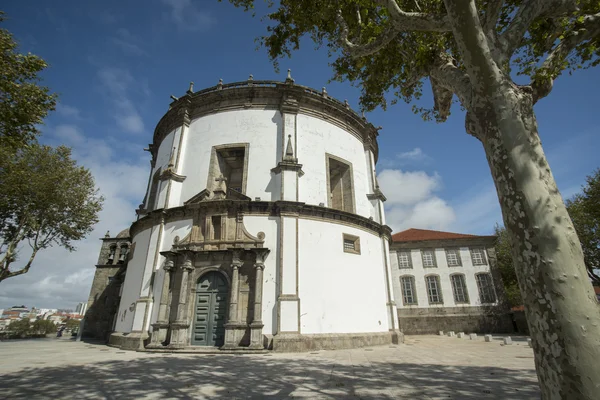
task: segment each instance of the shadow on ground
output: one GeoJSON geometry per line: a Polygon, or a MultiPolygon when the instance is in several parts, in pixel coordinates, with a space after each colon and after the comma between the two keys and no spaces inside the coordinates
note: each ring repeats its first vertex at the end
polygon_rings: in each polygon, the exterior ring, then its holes
{"type": "Polygon", "coordinates": [[[2,397],[11,399],[84,398],[130,399],[149,398],[187,399],[192,398],[231,399],[239,398],[278,399],[295,397],[343,399],[350,398],[403,399],[491,399],[524,399],[539,398],[538,388],[529,371],[491,367],[452,367],[448,366],[382,362],[344,365],[315,353],[308,358],[285,359],[271,355],[238,356],[234,355],[197,356],[165,355],[128,361],[99,362],[82,366],[26,368],[0,377],[0,391],[2,397]]]}

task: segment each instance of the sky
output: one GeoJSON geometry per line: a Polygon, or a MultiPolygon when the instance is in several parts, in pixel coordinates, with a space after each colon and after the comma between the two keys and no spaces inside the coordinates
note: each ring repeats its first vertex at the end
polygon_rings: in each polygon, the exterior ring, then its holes
{"type": "MultiPolygon", "coordinates": [[[[44,308],[75,308],[77,303],[87,301],[102,238],[108,229],[114,235],[131,224],[135,217],[134,211],[143,199],[150,170],[150,156],[142,150],[151,142],[154,128],[169,107],[170,95],[183,96],[191,80],[196,90],[216,85],[220,78],[226,83],[246,80],[251,73],[258,80],[284,80],[289,67],[296,83],[319,89],[326,86],[329,95],[348,102],[358,110],[359,89],[347,83],[329,82],[332,72],[326,49],[316,49],[312,42],[305,40],[291,58],[280,60],[281,71],[276,72],[264,49],[256,46],[255,38],[266,34],[267,22],[235,8],[227,2],[180,0],[93,1],[65,0],[58,2],[33,0],[4,2],[2,9],[8,19],[1,24],[14,34],[22,52],[30,52],[44,58],[50,66],[42,75],[43,83],[59,95],[59,104],[42,127],[41,143],[72,146],[74,159],[92,171],[98,187],[106,199],[99,223],[86,239],[76,243],[77,251],[70,253],[56,246],[39,253],[30,272],[0,283],[0,309],[19,304],[44,308]]],[[[381,126],[379,141],[378,179],[385,196],[387,222],[395,232],[409,228],[433,229],[475,234],[491,234],[496,223],[502,222],[496,193],[481,143],[465,133],[463,113],[456,107],[446,123],[425,122],[404,103],[400,102],[384,111],[379,109],[365,115],[376,126],[381,126]]],[[[600,166],[600,123],[597,117],[600,69],[591,69],[563,76],[557,80],[552,93],[535,106],[542,143],[561,194],[567,199],[579,192],[587,176],[600,166]]],[[[419,102],[423,105],[431,104],[431,97],[427,92],[419,102]]],[[[260,6],[257,15],[263,15],[265,10],[260,6]]]]}

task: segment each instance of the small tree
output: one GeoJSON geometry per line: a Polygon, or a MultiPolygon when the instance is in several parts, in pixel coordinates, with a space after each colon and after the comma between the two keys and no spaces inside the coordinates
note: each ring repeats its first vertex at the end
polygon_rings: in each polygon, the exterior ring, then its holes
{"type": "MultiPolygon", "coordinates": [[[[31,54],[24,55],[19,53],[17,44],[10,32],[0,28],[0,147],[7,148],[21,148],[34,140],[39,134],[37,127],[47,115],[49,111],[54,110],[56,103],[56,95],[50,93],[48,88],[39,85],[40,78],[38,74],[46,68],[47,64],[43,59],[31,54]]],[[[4,21],[4,13],[0,11],[0,22],[4,21]]]]}
{"type": "Polygon", "coordinates": [[[572,220],[583,250],[584,258],[588,274],[594,285],[600,285],[600,169],[598,169],[591,175],[586,178],[587,183],[583,188],[582,193],[576,195],[571,199],[566,202],[568,212],[572,220]]]}
{"type": "Polygon", "coordinates": [[[34,144],[17,151],[14,157],[2,157],[0,148],[0,281],[28,272],[38,251],[57,244],[70,251],[74,250],[73,242],[84,238],[98,220],[98,214],[101,209],[103,198],[98,195],[92,175],[87,169],[78,166],[71,158],[71,152],[69,148],[62,146],[55,148],[34,144]],[[31,253],[25,265],[17,268],[13,267],[20,249],[20,245],[25,242],[29,244],[31,253]]]}
{"type": "Polygon", "coordinates": [[[41,319],[33,322],[31,329],[34,333],[43,335],[53,333],[57,330],[56,326],[52,321],[48,320],[41,320],[41,319]]]}
{"type": "Polygon", "coordinates": [[[65,327],[66,325],[66,329],[71,329],[71,330],[79,327],[80,325],[80,320],[70,319],[69,318],[66,322],[65,327]]]}
{"type": "Polygon", "coordinates": [[[14,321],[9,324],[8,329],[12,334],[18,337],[24,337],[28,336],[31,332],[31,324],[29,318],[22,318],[24,319],[14,321]]]}
{"type": "MultiPolygon", "coordinates": [[[[427,109],[412,106],[427,119],[447,120],[455,98],[465,110],[466,132],[481,142],[499,198],[504,223],[512,244],[512,254],[533,343],[537,371],[543,398],[597,399],[600,376],[600,316],[598,303],[589,281],[580,278],[587,275],[582,250],[542,148],[534,108],[535,103],[549,95],[555,79],[564,71],[597,66],[600,62],[600,3],[596,0],[407,0],[282,0],[266,2],[275,9],[266,16],[271,23],[262,41],[273,61],[299,48],[302,37],[308,36],[319,45],[325,45],[333,57],[334,79],[354,82],[362,88],[361,105],[366,111],[401,100],[411,102],[421,96],[424,87],[432,87],[434,105],[427,109]],[[527,84],[515,83],[514,75],[522,75],[531,81],[527,84]]],[[[254,6],[255,0],[228,0],[248,10],[254,6]]]]}

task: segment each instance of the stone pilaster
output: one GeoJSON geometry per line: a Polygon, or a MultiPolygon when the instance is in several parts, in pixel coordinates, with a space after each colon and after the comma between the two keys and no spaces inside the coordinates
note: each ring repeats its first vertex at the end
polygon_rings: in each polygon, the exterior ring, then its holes
{"type": "Polygon", "coordinates": [[[179,295],[177,300],[178,302],[175,310],[175,320],[170,324],[171,330],[171,338],[169,347],[186,347],[189,343],[189,332],[190,322],[187,316],[187,302],[190,292],[188,285],[189,275],[194,269],[192,259],[193,255],[189,253],[184,253],[183,257],[183,261],[180,267],[181,271],[180,278],[181,276],[179,295]]]}
{"type": "Polygon", "coordinates": [[[172,256],[168,256],[163,268],[165,271],[162,288],[157,322],[152,325],[152,335],[150,347],[161,347],[166,342],[169,325],[169,293],[171,286],[171,276],[175,268],[175,264],[172,256]]]}
{"type": "Polygon", "coordinates": [[[258,349],[263,349],[264,347],[262,330],[264,325],[262,321],[262,310],[263,280],[264,260],[269,253],[269,249],[255,249],[256,256],[255,269],[254,306],[253,320],[250,325],[251,335],[249,348],[258,349]]]}
{"type": "Polygon", "coordinates": [[[225,342],[223,348],[228,349],[233,349],[238,348],[242,337],[246,328],[246,326],[239,321],[238,303],[239,293],[239,269],[241,268],[242,262],[241,257],[243,253],[239,250],[233,250],[233,257],[231,266],[232,270],[231,286],[230,290],[229,307],[228,321],[225,325],[225,342]]]}

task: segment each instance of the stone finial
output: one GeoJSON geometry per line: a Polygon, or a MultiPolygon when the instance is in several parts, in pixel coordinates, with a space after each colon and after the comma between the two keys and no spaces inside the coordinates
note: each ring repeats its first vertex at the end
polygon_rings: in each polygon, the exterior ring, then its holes
{"type": "Polygon", "coordinates": [[[194,81],[190,82],[189,87],[187,91],[188,94],[190,94],[194,93],[194,89],[193,91],[194,86],[194,82],[192,82],[194,81]]]}
{"type": "Polygon", "coordinates": [[[366,121],[366,118],[364,110],[363,109],[361,113],[362,119],[366,121]]]}
{"type": "Polygon", "coordinates": [[[108,230],[104,236],[106,238],[110,238],[110,233],[108,230]]]}
{"type": "Polygon", "coordinates": [[[326,89],[326,87],[322,87],[322,95],[325,99],[326,98],[328,97],[328,93],[326,89]]]}
{"type": "Polygon", "coordinates": [[[350,106],[346,98],[344,101],[344,104],[347,109],[350,109],[350,106]]]}
{"type": "Polygon", "coordinates": [[[253,78],[253,74],[250,74],[248,78],[248,82],[252,82],[254,80],[253,78]]]}
{"type": "Polygon", "coordinates": [[[170,98],[174,101],[178,101],[179,99],[179,98],[173,95],[170,95],[170,98]]]}
{"type": "Polygon", "coordinates": [[[217,90],[222,90],[223,84],[223,79],[219,79],[219,81],[217,85],[217,90]]]}
{"type": "Polygon", "coordinates": [[[288,69],[287,72],[287,77],[285,83],[288,84],[292,84],[296,81],[291,77],[291,69],[288,69]]]}
{"type": "Polygon", "coordinates": [[[294,152],[292,144],[292,140],[291,135],[288,135],[288,140],[285,153],[283,160],[286,162],[297,163],[297,159],[294,156],[294,152]]]}

